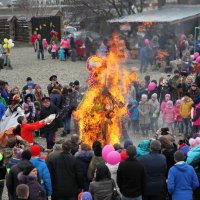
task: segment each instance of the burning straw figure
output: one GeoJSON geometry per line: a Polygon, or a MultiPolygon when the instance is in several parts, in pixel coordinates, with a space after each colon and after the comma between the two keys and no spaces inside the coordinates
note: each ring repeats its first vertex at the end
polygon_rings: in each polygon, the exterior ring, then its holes
{"type": "Polygon", "coordinates": [[[87,68],[90,73],[88,81],[88,89],[85,94],[85,96],[74,115],[79,124],[80,136],[82,140],[86,143],[90,145],[96,140],[100,140],[104,144],[113,144],[119,142],[120,138],[121,130],[121,117],[127,113],[124,96],[127,94],[130,83],[137,80],[137,75],[133,72],[130,73],[129,71],[120,65],[121,58],[124,58],[123,47],[120,46],[120,41],[118,36],[114,35],[112,40],[110,42],[110,50],[108,54],[105,59],[103,59],[97,56],[92,56],[88,58],[87,64],[87,68]]]}

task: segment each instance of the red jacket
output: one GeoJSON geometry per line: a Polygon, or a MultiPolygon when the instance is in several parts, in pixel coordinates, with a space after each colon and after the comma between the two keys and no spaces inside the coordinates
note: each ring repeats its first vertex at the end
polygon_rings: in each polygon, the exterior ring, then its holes
{"type": "Polygon", "coordinates": [[[31,37],[31,43],[34,44],[35,44],[35,42],[38,38],[38,34],[33,34],[31,37]]]}
{"type": "Polygon", "coordinates": [[[33,131],[44,127],[47,124],[43,123],[40,123],[38,120],[37,122],[29,124],[22,124],[21,127],[21,137],[25,140],[30,143],[33,143],[34,141],[33,131]]]}

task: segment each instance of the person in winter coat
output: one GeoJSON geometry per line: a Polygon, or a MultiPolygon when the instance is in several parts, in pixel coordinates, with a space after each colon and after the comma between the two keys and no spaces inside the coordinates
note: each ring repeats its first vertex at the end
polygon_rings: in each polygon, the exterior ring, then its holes
{"type": "Polygon", "coordinates": [[[142,134],[147,136],[148,134],[148,133],[150,126],[150,106],[147,100],[147,95],[143,94],[142,97],[141,101],[139,103],[139,123],[141,128],[142,134]]]}
{"type": "Polygon", "coordinates": [[[30,161],[37,170],[41,179],[41,185],[45,191],[47,196],[50,197],[52,194],[52,186],[51,179],[50,175],[49,170],[46,163],[40,157],[41,150],[39,145],[34,145],[30,147],[31,155],[32,156],[30,161]]]}
{"type": "Polygon", "coordinates": [[[170,94],[166,94],[165,97],[165,98],[161,103],[160,111],[161,109],[162,113],[166,107],[167,102],[171,99],[171,95],[170,94]]]}
{"type": "MultiPolygon", "coordinates": [[[[159,87],[160,93],[160,99],[159,99],[161,104],[163,100],[167,101],[165,100],[165,96],[166,94],[171,94],[171,91],[172,93],[172,89],[167,80],[163,80],[163,81],[159,87]]],[[[170,95],[170,99],[171,97],[171,95],[170,95]]],[[[162,112],[162,109],[161,110],[162,112]]]]}
{"type": "Polygon", "coordinates": [[[47,199],[45,191],[39,183],[38,180],[38,172],[36,168],[32,165],[32,166],[27,167],[24,171],[19,173],[18,175],[18,179],[21,184],[25,184],[28,185],[29,189],[29,199],[32,200],[45,200],[47,199]]]}
{"type": "Polygon", "coordinates": [[[164,109],[162,114],[163,116],[164,127],[168,127],[171,133],[174,134],[174,124],[176,117],[176,113],[174,108],[173,103],[172,101],[168,101],[166,105],[165,109],[164,109]]]}
{"type": "Polygon", "coordinates": [[[40,34],[38,34],[38,37],[36,41],[35,42],[34,48],[35,46],[35,52],[37,52],[37,59],[40,60],[40,56],[41,54],[41,59],[44,60],[44,41],[42,39],[40,34]]]}
{"type": "Polygon", "coordinates": [[[172,89],[172,94],[171,92],[172,100],[175,101],[179,98],[180,98],[180,90],[181,86],[182,78],[179,71],[177,70],[174,71],[174,75],[169,81],[169,83],[172,89]]]}
{"type": "Polygon", "coordinates": [[[142,194],[144,190],[146,181],[146,177],[145,170],[143,166],[135,157],[137,152],[135,146],[129,146],[127,149],[127,153],[128,157],[125,161],[120,163],[118,168],[117,175],[117,183],[119,188],[122,195],[122,200],[131,199],[143,200],[142,199],[142,194]]]}
{"type": "Polygon", "coordinates": [[[71,137],[70,144],[71,142],[71,154],[74,155],[78,152],[79,148],[79,147],[82,142],[79,137],[79,135],[75,134],[74,133],[71,137]]]}
{"type": "Polygon", "coordinates": [[[148,65],[148,51],[146,47],[144,46],[143,45],[140,49],[139,57],[141,62],[140,71],[140,73],[145,73],[147,71],[148,65]]]}
{"type": "Polygon", "coordinates": [[[57,56],[58,47],[56,43],[54,42],[56,41],[53,41],[51,47],[51,55],[52,59],[55,59],[57,56]]]}
{"type": "Polygon", "coordinates": [[[153,94],[152,95],[150,101],[149,99],[150,110],[150,114],[151,128],[152,132],[156,132],[157,129],[158,131],[158,120],[160,109],[160,105],[157,98],[157,94],[155,93],[153,94]]]}
{"type": "Polygon", "coordinates": [[[6,111],[6,109],[4,105],[0,102],[0,121],[4,115],[6,111]]]}
{"type": "MultiPolygon", "coordinates": [[[[62,123],[61,125],[59,118],[55,118],[51,123],[47,125],[43,128],[41,130],[41,134],[42,132],[45,136],[47,144],[47,149],[52,149],[55,143],[55,134],[57,130],[57,129],[62,127],[62,123]]],[[[49,115],[54,114],[58,115],[58,108],[50,103],[50,98],[48,97],[44,97],[42,100],[42,106],[40,115],[40,119],[42,120],[49,116],[49,115]]]]}
{"type": "Polygon", "coordinates": [[[38,38],[38,36],[37,31],[34,31],[33,35],[31,37],[31,42],[33,46],[38,38]]]}
{"type": "Polygon", "coordinates": [[[146,183],[145,188],[143,194],[143,200],[148,200],[150,199],[155,200],[164,199],[165,191],[164,193],[165,187],[165,175],[167,167],[166,159],[164,155],[160,154],[161,148],[161,143],[156,140],[152,140],[150,146],[150,153],[149,155],[139,156],[138,161],[144,166],[147,177],[146,178],[146,183]]]}
{"type": "Polygon", "coordinates": [[[43,93],[40,85],[39,84],[35,85],[34,89],[36,90],[34,91],[35,101],[41,102],[39,103],[41,104],[42,103],[42,99],[45,95],[43,93]]]}
{"type": "Polygon", "coordinates": [[[94,152],[94,154],[90,162],[87,174],[87,176],[90,182],[91,181],[92,181],[94,177],[95,173],[95,171],[98,165],[102,164],[106,163],[105,162],[102,157],[102,145],[99,141],[95,141],[92,146],[92,148],[94,152]]]}
{"type": "Polygon", "coordinates": [[[52,184],[53,190],[52,199],[55,200],[59,200],[57,199],[64,200],[66,199],[71,200],[76,200],[78,195],[83,188],[83,178],[82,173],[79,162],[78,161],[75,157],[71,155],[70,151],[71,151],[70,141],[65,141],[62,145],[62,152],[59,153],[52,157],[48,159],[47,164],[51,177],[52,184]]]}
{"type": "Polygon", "coordinates": [[[139,115],[138,104],[137,100],[134,100],[130,101],[130,102],[128,106],[128,111],[130,119],[131,125],[131,131],[134,133],[132,134],[137,134],[139,131],[139,115]]]}
{"type": "Polygon", "coordinates": [[[66,52],[64,50],[61,46],[60,49],[59,48],[58,53],[60,61],[64,61],[65,59],[64,53],[66,52]]]}
{"type": "Polygon", "coordinates": [[[192,100],[196,103],[196,101],[198,101],[200,94],[200,88],[198,88],[196,83],[192,83],[191,86],[191,87],[188,92],[189,95],[192,100]]]}
{"type": "Polygon", "coordinates": [[[21,155],[21,160],[17,164],[12,167],[11,168],[9,172],[6,177],[6,186],[8,191],[8,195],[12,200],[16,200],[16,188],[19,184],[19,179],[18,181],[17,174],[18,176],[19,172],[22,172],[30,166],[32,166],[32,163],[30,162],[31,156],[31,152],[28,150],[24,150],[21,155]]]}
{"type": "Polygon", "coordinates": [[[62,118],[64,128],[62,136],[64,137],[65,136],[70,133],[70,127],[72,112],[75,111],[78,105],[79,92],[76,89],[75,91],[74,83],[70,83],[70,87],[72,88],[68,88],[66,85],[63,89],[62,94],[62,115],[63,113],[62,118]]]}
{"type": "Polygon", "coordinates": [[[163,136],[162,135],[159,139],[159,140],[161,144],[161,153],[166,157],[167,167],[166,173],[166,177],[167,179],[169,169],[173,166],[175,162],[174,163],[174,158],[173,156],[176,150],[173,144],[167,137],[163,136]]]}
{"type": "Polygon", "coordinates": [[[69,58],[70,54],[69,53],[70,46],[70,42],[68,38],[66,36],[65,38],[61,40],[60,46],[64,49],[65,53],[64,54],[65,60],[69,58]]]}
{"type": "Polygon", "coordinates": [[[31,94],[27,94],[24,98],[24,103],[22,104],[22,108],[24,108],[24,105],[27,104],[28,104],[30,112],[28,117],[27,118],[29,122],[33,122],[35,117],[35,111],[36,113],[35,109],[33,95],[31,94]]]}
{"type": "Polygon", "coordinates": [[[192,138],[191,137],[189,141],[190,147],[190,149],[187,155],[187,158],[186,163],[188,164],[192,163],[193,160],[197,159],[200,155],[200,138],[198,137],[194,139],[192,138]]]}
{"type": "Polygon", "coordinates": [[[193,116],[192,120],[193,124],[193,133],[196,134],[194,133],[199,133],[200,129],[200,103],[197,104],[197,106],[196,104],[193,112],[193,116]]]}
{"type": "Polygon", "coordinates": [[[113,191],[114,187],[114,182],[111,178],[111,176],[110,172],[108,168],[105,164],[102,164],[98,166],[97,165],[96,176],[94,181],[90,183],[89,190],[94,200],[111,200],[112,198],[113,191]]]}
{"type": "Polygon", "coordinates": [[[50,82],[47,87],[48,92],[49,96],[54,88],[58,88],[59,87],[61,91],[62,87],[61,84],[59,84],[57,80],[57,76],[56,75],[52,75],[49,79],[50,82]]]}
{"type": "Polygon", "coordinates": [[[174,155],[174,159],[176,163],[172,168],[170,168],[168,176],[168,183],[167,181],[168,189],[169,193],[172,194],[172,200],[176,200],[183,199],[192,200],[193,198],[193,191],[197,188],[199,187],[199,182],[196,174],[192,166],[187,165],[184,161],[184,156],[183,152],[179,151],[176,151],[174,155]]]}
{"type": "Polygon", "coordinates": [[[143,156],[144,155],[148,155],[150,152],[150,142],[152,141],[148,140],[141,140],[139,143],[139,144],[137,148],[137,157],[143,156]]]}
{"type": "Polygon", "coordinates": [[[183,120],[183,132],[185,136],[190,135],[191,131],[191,121],[190,123],[191,115],[192,106],[193,102],[191,98],[190,99],[188,95],[186,95],[183,97],[183,101],[181,102],[180,111],[181,116],[183,120]]]}
{"type": "Polygon", "coordinates": [[[18,125],[20,130],[20,136],[25,140],[31,144],[35,143],[34,142],[34,138],[33,131],[39,129],[43,128],[46,124],[47,122],[43,121],[45,120],[35,122],[33,123],[27,123],[27,121],[26,117],[22,116],[19,116],[17,120],[20,125],[18,125]]]}
{"type": "Polygon", "coordinates": [[[124,143],[124,147],[123,151],[122,149],[120,153],[121,157],[121,161],[125,161],[128,157],[127,152],[127,148],[132,145],[133,145],[133,142],[132,141],[128,139],[129,140],[125,140],[124,143]]]}
{"type": "Polygon", "coordinates": [[[9,89],[8,91],[9,86],[7,82],[2,81],[1,83],[0,81],[0,92],[2,98],[3,96],[4,100],[5,98],[6,104],[8,104],[9,98],[9,89]]]}
{"type": "Polygon", "coordinates": [[[81,166],[82,174],[84,178],[84,185],[83,190],[88,192],[89,188],[90,181],[88,180],[87,173],[89,166],[91,160],[93,156],[93,151],[91,151],[90,147],[86,144],[82,143],[84,144],[81,144],[81,149],[77,152],[76,152],[75,156],[78,160],[81,166]]]}
{"type": "Polygon", "coordinates": [[[189,144],[187,140],[188,139],[182,139],[184,140],[179,140],[178,144],[179,146],[178,145],[178,150],[182,151],[183,152],[186,159],[187,159],[187,155],[190,149],[189,144]]]}
{"type": "Polygon", "coordinates": [[[51,103],[53,103],[56,107],[60,109],[61,107],[61,99],[62,101],[61,94],[61,89],[59,87],[55,87],[52,91],[49,97],[50,97],[51,103]]]}
{"type": "Polygon", "coordinates": [[[135,83],[136,93],[136,100],[139,102],[141,99],[142,94],[144,94],[148,95],[148,92],[144,81],[142,81],[138,84],[140,85],[136,85],[135,83]]]}
{"type": "Polygon", "coordinates": [[[179,98],[176,102],[174,107],[176,115],[175,124],[178,128],[179,133],[183,133],[183,126],[182,119],[180,111],[181,101],[179,98]]]}

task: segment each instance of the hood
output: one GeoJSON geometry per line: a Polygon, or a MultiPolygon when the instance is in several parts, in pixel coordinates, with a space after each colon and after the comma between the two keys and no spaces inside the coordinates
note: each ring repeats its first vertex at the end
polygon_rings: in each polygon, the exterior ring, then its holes
{"type": "Polygon", "coordinates": [[[178,164],[178,163],[173,166],[178,170],[183,172],[188,170],[188,167],[186,163],[178,164]]]}
{"type": "Polygon", "coordinates": [[[137,148],[137,156],[144,155],[148,154],[150,151],[150,140],[141,140],[137,148]]]}
{"type": "Polygon", "coordinates": [[[30,182],[30,181],[37,180],[37,178],[35,177],[30,176],[22,174],[24,173],[22,172],[20,172],[17,176],[18,179],[20,183],[26,184],[30,182]]]}
{"type": "Polygon", "coordinates": [[[77,152],[75,155],[76,158],[86,161],[90,161],[93,155],[93,151],[79,151],[81,152],[77,152]]]}
{"type": "Polygon", "coordinates": [[[131,105],[135,105],[138,106],[139,105],[137,100],[133,100],[129,103],[131,103],[131,105]]]}
{"type": "Polygon", "coordinates": [[[30,161],[26,160],[21,160],[20,162],[19,160],[18,167],[20,170],[21,171],[22,171],[28,167],[28,166],[32,166],[32,163],[30,161]]]}
{"type": "Polygon", "coordinates": [[[120,154],[121,156],[121,161],[125,161],[128,157],[126,149],[122,150],[120,154]]]}

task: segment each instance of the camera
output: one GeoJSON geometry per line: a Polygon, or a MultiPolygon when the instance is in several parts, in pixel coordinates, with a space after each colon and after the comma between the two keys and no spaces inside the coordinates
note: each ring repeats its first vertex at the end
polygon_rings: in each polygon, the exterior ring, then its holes
{"type": "Polygon", "coordinates": [[[168,135],[169,133],[169,128],[167,127],[163,128],[161,128],[161,135],[168,135]]]}

